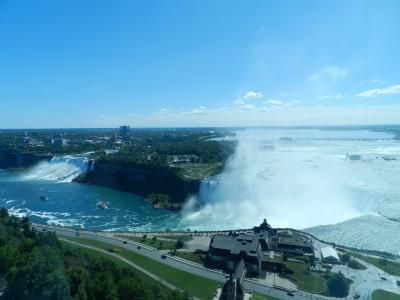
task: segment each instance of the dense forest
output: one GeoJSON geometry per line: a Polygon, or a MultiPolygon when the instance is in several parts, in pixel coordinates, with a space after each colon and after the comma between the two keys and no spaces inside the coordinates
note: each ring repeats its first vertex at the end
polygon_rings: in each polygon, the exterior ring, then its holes
{"type": "Polygon", "coordinates": [[[87,252],[76,247],[67,245],[59,241],[54,233],[35,231],[27,218],[19,218],[9,215],[6,209],[2,208],[0,212],[0,285],[1,293],[0,299],[98,299],[155,299],[178,300],[189,299],[188,296],[177,291],[171,291],[158,285],[148,283],[133,270],[122,266],[101,256],[87,252]]]}

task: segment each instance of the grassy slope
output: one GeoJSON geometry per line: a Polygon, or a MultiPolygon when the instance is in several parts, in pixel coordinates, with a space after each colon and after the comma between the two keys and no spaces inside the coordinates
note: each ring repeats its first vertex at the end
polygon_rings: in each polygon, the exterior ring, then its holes
{"type": "Polygon", "coordinates": [[[196,254],[191,252],[177,251],[175,255],[184,259],[195,262],[196,263],[203,265],[204,263],[205,257],[204,255],[196,254]]]}
{"type": "Polygon", "coordinates": [[[354,259],[351,259],[347,264],[348,267],[356,270],[366,270],[367,268],[366,266],[354,259]]]}
{"type": "MultiPolygon", "coordinates": [[[[114,262],[118,265],[125,268],[132,268],[131,266],[122,261],[121,260],[109,255],[104,254],[94,250],[86,248],[80,248],[82,252],[92,256],[102,257],[108,260],[110,260],[114,262]]],[[[137,277],[145,282],[149,283],[149,284],[158,286],[161,290],[167,291],[169,292],[170,291],[168,288],[161,284],[157,281],[143,273],[137,270],[135,270],[135,274],[137,277]]],[[[79,247],[74,245],[65,243],[66,244],[71,247],[79,247]]]]}
{"type": "Polygon", "coordinates": [[[279,299],[269,296],[262,295],[255,293],[254,293],[252,299],[255,300],[277,300],[279,299]]]}
{"type": "Polygon", "coordinates": [[[375,290],[372,294],[372,300],[400,300],[400,294],[395,294],[387,291],[381,290],[375,290]]]}
{"type": "Polygon", "coordinates": [[[289,261],[285,263],[288,267],[294,271],[293,277],[297,280],[296,285],[297,283],[300,289],[308,292],[315,293],[320,293],[324,291],[325,280],[320,273],[308,272],[307,266],[303,263],[293,262],[289,261]]]}
{"type": "Polygon", "coordinates": [[[378,258],[371,257],[354,252],[351,252],[351,255],[367,262],[379,268],[392,275],[399,276],[400,276],[400,263],[389,261],[388,260],[386,265],[382,264],[382,261],[378,258]]]}
{"type": "Polygon", "coordinates": [[[159,263],[139,254],[122,249],[122,248],[111,246],[105,243],[93,240],[82,238],[70,238],[70,239],[80,243],[94,246],[106,250],[111,248],[119,251],[118,254],[123,257],[133,262],[165,280],[170,283],[196,297],[203,299],[211,299],[217,287],[218,283],[214,281],[185,272],[159,263]]]}

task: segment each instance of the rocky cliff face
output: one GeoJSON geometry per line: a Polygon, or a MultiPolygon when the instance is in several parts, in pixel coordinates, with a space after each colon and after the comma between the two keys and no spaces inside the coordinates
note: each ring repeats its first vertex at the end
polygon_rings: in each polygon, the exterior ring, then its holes
{"type": "Polygon", "coordinates": [[[178,209],[182,208],[183,204],[187,197],[198,192],[200,184],[200,180],[187,180],[180,177],[167,167],[161,167],[150,165],[145,165],[125,164],[121,162],[117,162],[104,160],[100,160],[95,163],[93,170],[76,178],[75,181],[109,187],[124,191],[131,192],[147,198],[146,201],[150,203],[155,207],[159,208],[178,209]]]}

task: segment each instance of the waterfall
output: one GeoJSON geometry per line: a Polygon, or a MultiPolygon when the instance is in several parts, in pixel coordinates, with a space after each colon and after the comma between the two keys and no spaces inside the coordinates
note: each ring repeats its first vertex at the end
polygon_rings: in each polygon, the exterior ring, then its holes
{"type": "Polygon", "coordinates": [[[204,179],[206,180],[202,180],[200,185],[199,192],[197,200],[198,200],[198,204],[203,205],[209,203],[214,202],[216,197],[215,196],[219,183],[217,180],[213,179],[204,179]]]}
{"type": "Polygon", "coordinates": [[[63,156],[57,156],[53,157],[50,161],[42,161],[30,169],[26,174],[22,176],[22,180],[44,180],[64,182],[70,182],[79,175],[88,171],[88,165],[89,161],[87,157],[82,155],[73,156],[71,155],[67,155],[63,156]]]}

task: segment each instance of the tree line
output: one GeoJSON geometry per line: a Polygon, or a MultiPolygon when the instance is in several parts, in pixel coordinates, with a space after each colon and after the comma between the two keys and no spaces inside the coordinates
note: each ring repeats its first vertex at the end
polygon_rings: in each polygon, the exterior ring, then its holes
{"type": "Polygon", "coordinates": [[[95,253],[86,251],[74,246],[67,245],[59,241],[54,233],[37,231],[32,227],[28,218],[20,218],[9,215],[6,209],[2,208],[0,212],[0,287],[4,292],[0,299],[62,299],[96,300],[133,299],[141,299],[148,300],[152,299],[179,300],[189,299],[189,295],[176,291],[171,291],[157,284],[147,282],[142,275],[133,270],[95,253]]]}

